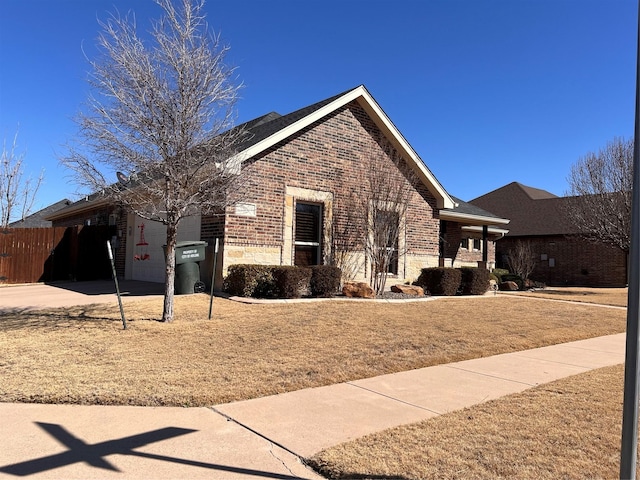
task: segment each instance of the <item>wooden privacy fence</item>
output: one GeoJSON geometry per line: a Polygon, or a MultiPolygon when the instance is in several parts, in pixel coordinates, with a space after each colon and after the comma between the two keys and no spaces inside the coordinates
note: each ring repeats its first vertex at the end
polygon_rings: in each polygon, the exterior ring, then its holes
{"type": "Polygon", "coordinates": [[[71,227],[30,228],[0,229],[0,283],[23,283],[46,282],[65,280],[93,280],[110,278],[111,272],[105,242],[115,234],[115,227],[99,226],[75,226],[71,227]]]}

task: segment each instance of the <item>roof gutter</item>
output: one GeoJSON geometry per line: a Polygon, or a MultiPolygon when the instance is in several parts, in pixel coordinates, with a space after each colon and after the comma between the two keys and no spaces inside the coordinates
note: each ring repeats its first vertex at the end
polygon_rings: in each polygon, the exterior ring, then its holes
{"type": "Polygon", "coordinates": [[[78,201],[66,208],[64,208],[44,217],[45,220],[50,221],[54,221],[68,216],[72,214],[76,214],[91,210],[98,207],[104,206],[109,204],[109,200],[105,198],[93,200],[86,199],[78,201]]]}
{"type": "Polygon", "coordinates": [[[452,221],[460,223],[468,223],[472,225],[506,225],[510,223],[509,219],[476,215],[450,211],[446,210],[440,210],[440,219],[452,221]]]}

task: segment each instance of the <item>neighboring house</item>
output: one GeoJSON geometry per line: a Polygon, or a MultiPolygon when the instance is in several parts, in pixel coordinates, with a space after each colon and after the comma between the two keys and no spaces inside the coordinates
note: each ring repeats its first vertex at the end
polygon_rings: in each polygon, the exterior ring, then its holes
{"type": "Polygon", "coordinates": [[[509,232],[497,245],[496,259],[498,266],[506,268],[509,251],[514,248],[518,241],[526,242],[533,250],[536,262],[531,278],[549,285],[598,286],[625,286],[627,282],[627,255],[621,249],[588,240],[579,236],[567,213],[567,203],[570,197],[559,197],[549,192],[513,182],[470,201],[474,205],[510,219],[509,232]]]}
{"type": "MultiPolygon", "coordinates": [[[[359,190],[368,167],[366,152],[382,151],[389,165],[394,165],[389,156],[401,157],[403,166],[415,174],[418,180],[413,186],[400,168],[393,168],[390,174],[405,183],[411,194],[405,218],[398,218],[402,233],[397,245],[386,247],[397,248],[399,253],[390,269],[395,281],[416,280],[421,268],[440,265],[455,266],[467,265],[491,267],[495,259],[494,242],[508,231],[503,228],[509,221],[449,195],[369,93],[363,85],[283,116],[271,113],[243,125],[252,134],[239,153],[246,182],[241,201],[218,216],[206,217],[194,216],[181,223],[178,240],[206,240],[209,244],[207,264],[211,264],[211,251],[215,237],[222,241],[218,261],[217,283],[230,265],[256,263],[286,265],[331,263],[340,242],[339,236],[349,227],[350,196],[359,190]]],[[[119,274],[131,279],[164,281],[164,259],[161,246],[165,241],[164,226],[137,218],[111,205],[102,197],[90,197],[48,217],[57,225],[110,223],[117,226],[119,247],[117,254],[119,274]]],[[[361,249],[355,248],[350,254],[357,267],[356,277],[366,279],[370,270],[361,249]]]]}
{"type": "Polygon", "coordinates": [[[51,227],[53,223],[45,218],[59,210],[70,205],[71,201],[67,199],[63,199],[48,206],[32,214],[31,214],[20,220],[12,222],[8,225],[11,228],[34,228],[51,227]]]}

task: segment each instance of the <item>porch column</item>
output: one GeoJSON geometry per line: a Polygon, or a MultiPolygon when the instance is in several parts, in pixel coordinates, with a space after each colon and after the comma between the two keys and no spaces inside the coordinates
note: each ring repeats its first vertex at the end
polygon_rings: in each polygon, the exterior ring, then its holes
{"type": "Polygon", "coordinates": [[[482,260],[483,261],[485,265],[487,265],[488,259],[488,225],[483,225],[482,238],[483,243],[482,260]]]}

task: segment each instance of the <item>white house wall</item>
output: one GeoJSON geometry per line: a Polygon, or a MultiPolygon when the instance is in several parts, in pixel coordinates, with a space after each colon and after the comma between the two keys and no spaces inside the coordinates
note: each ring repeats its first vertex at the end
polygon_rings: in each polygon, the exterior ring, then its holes
{"type": "MultiPolygon", "coordinates": [[[[134,217],[133,225],[129,222],[128,234],[128,242],[126,265],[127,277],[136,280],[163,283],[165,279],[165,260],[162,246],[166,244],[166,228],[164,224],[143,219],[139,217],[134,217]],[[137,246],[141,239],[141,227],[144,223],[144,236],[147,246],[137,246]]],[[[200,215],[194,215],[181,221],[178,231],[178,241],[185,241],[189,240],[200,241],[201,219],[200,215]]]]}

